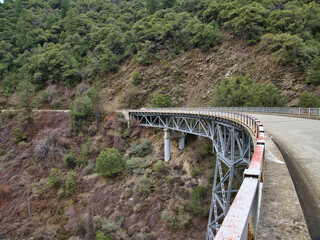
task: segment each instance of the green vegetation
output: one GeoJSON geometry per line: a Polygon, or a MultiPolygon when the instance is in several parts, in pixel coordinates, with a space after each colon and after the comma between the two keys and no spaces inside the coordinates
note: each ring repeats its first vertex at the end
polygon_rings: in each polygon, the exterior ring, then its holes
{"type": "Polygon", "coordinates": [[[304,91],[304,92],[300,94],[299,99],[299,107],[310,107],[319,108],[320,106],[320,99],[316,96],[315,95],[310,93],[306,91],[304,91]]]}
{"type": "Polygon", "coordinates": [[[49,179],[47,183],[47,185],[49,188],[53,187],[58,188],[62,182],[62,171],[60,169],[52,168],[50,172],[49,179]]]}
{"type": "Polygon", "coordinates": [[[152,151],[150,140],[146,139],[147,138],[142,138],[141,140],[140,138],[140,143],[134,146],[133,147],[131,151],[131,155],[136,156],[142,157],[143,156],[150,154],[152,151]]]}
{"type": "Polygon", "coordinates": [[[121,174],[125,167],[125,161],[123,157],[120,152],[117,149],[111,148],[101,152],[97,159],[96,170],[96,172],[106,177],[114,177],[120,174],[121,174]]]}
{"type": "MultiPolygon", "coordinates": [[[[1,94],[7,96],[19,89],[24,89],[19,98],[28,99],[37,91],[52,83],[71,88],[82,81],[98,82],[109,72],[116,71],[122,61],[130,57],[142,65],[147,65],[156,61],[165,62],[179,54],[182,49],[199,48],[205,51],[222,43],[224,38],[220,29],[225,29],[235,35],[246,40],[249,45],[262,43],[261,49],[269,49],[276,61],[284,65],[291,65],[304,71],[307,83],[319,85],[320,39],[319,29],[320,15],[320,3],[316,1],[286,0],[275,1],[205,0],[172,1],[164,0],[129,1],[105,1],[65,0],[59,1],[47,0],[19,1],[0,2],[0,66],[1,94]]],[[[92,113],[84,117],[82,110],[78,109],[79,102],[83,102],[83,108],[92,107],[87,99],[80,99],[73,103],[73,123],[78,124],[92,121],[92,113]]],[[[171,106],[170,98],[164,95],[156,95],[161,100],[153,100],[152,105],[158,107],[171,106]]],[[[139,73],[135,72],[132,77],[136,86],[143,81],[139,73]]],[[[30,105],[33,101],[21,101],[22,103],[30,105]]],[[[60,107],[58,102],[54,107],[60,107]]]]}
{"type": "Polygon", "coordinates": [[[67,197],[71,196],[75,193],[76,183],[75,178],[76,176],[74,172],[68,172],[67,177],[65,184],[65,192],[67,197]]]}
{"type": "Polygon", "coordinates": [[[213,92],[212,106],[237,107],[254,107],[271,107],[284,106],[284,101],[281,95],[281,91],[276,88],[272,83],[265,85],[258,83],[254,83],[253,80],[246,76],[239,76],[224,80],[217,86],[213,92]]]}
{"type": "Polygon", "coordinates": [[[164,165],[162,161],[161,160],[157,161],[154,165],[154,170],[157,172],[162,172],[164,169],[164,165]]]}
{"type": "Polygon", "coordinates": [[[191,172],[192,177],[195,177],[201,175],[202,171],[202,169],[198,167],[196,167],[192,169],[191,172]]]}
{"type": "Polygon", "coordinates": [[[165,94],[159,93],[155,93],[153,97],[151,103],[152,101],[152,107],[162,108],[163,107],[170,107],[171,105],[171,100],[170,96],[169,96],[165,94]]]}
{"type": "Polygon", "coordinates": [[[173,199],[169,201],[169,205],[167,209],[163,210],[161,213],[161,219],[165,221],[168,227],[173,228],[179,228],[186,229],[192,223],[192,219],[188,212],[187,214],[186,211],[186,202],[179,198],[175,199],[173,199]]]}
{"type": "Polygon", "coordinates": [[[64,164],[69,168],[73,169],[75,166],[76,168],[77,162],[76,163],[77,159],[73,149],[71,149],[71,151],[67,154],[65,155],[64,160],[64,164]]]}
{"type": "Polygon", "coordinates": [[[204,186],[197,186],[193,188],[190,195],[190,199],[189,206],[190,208],[193,212],[202,216],[206,216],[208,212],[204,204],[204,199],[206,194],[205,191],[206,190],[204,186]]]}
{"type": "Polygon", "coordinates": [[[81,96],[76,99],[70,106],[70,116],[72,120],[72,124],[74,128],[78,129],[79,128],[83,125],[87,125],[91,123],[93,119],[94,115],[94,105],[92,99],[87,96],[81,96]]]}
{"type": "Polygon", "coordinates": [[[143,79],[140,73],[136,71],[134,71],[132,76],[132,80],[133,84],[138,85],[143,81],[143,79]]]}
{"type": "Polygon", "coordinates": [[[97,231],[96,234],[95,240],[112,240],[109,235],[104,233],[101,231],[97,231]]]}
{"type": "Polygon", "coordinates": [[[204,157],[209,155],[212,154],[213,148],[212,143],[210,142],[205,144],[204,144],[200,146],[200,150],[199,150],[201,157],[204,157]]]}

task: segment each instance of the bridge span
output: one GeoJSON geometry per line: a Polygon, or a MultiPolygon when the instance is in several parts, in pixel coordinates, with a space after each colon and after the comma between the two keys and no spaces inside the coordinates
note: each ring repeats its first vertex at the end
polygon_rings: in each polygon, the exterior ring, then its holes
{"type": "MultiPolygon", "coordinates": [[[[207,239],[266,239],[257,236],[258,223],[260,211],[262,190],[264,177],[264,166],[265,140],[272,141],[265,134],[263,124],[255,117],[259,117],[267,122],[268,130],[281,146],[286,146],[287,139],[285,131],[292,131],[286,128],[288,120],[279,119],[275,116],[269,116],[227,111],[205,108],[188,109],[184,108],[152,109],[129,110],[129,115],[139,121],[142,126],[164,128],[165,161],[170,159],[170,131],[185,133],[183,134],[175,134],[179,139],[179,148],[184,149],[184,134],[188,133],[210,138],[217,157],[216,162],[211,204],[207,228],[207,239]],[[234,180],[242,181],[240,189],[232,189],[234,180]],[[277,128],[272,126],[272,122],[279,124],[277,128]]],[[[300,223],[300,227],[292,226],[303,233],[294,236],[300,239],[309,239],[308,233],[304,233],[305,224],[299,204],[294,214],[297,219],[291,219],[300,223]]],[[[291,200],[295,198],[294,190],[280,184],[273,184],[277,191],[282,193],[282,197],[286,198],[285,194],[291,191],[291,200]],[[290,190],[284,191],[276,187],[281,186],[290,190]]],[[[298,145],[289,145],[285,148],[286,154],[289,147],[300,149],[302,155],[306,150],[296,141],[298,145]]],[[[315,143],[309,146],[319,150],[319,135],[315,135],[315,143]]],[[[317,201],[317,196],[314,194],[312,208],[320,207],[317,201]]],[[[319,221],[308,226],[311,233],[319,221]]],[[[281,171],[279,175],[284,175],[291,184],[290,178],[281,171]]],[[[285,239],[287,237],[279,235],[275,238],[285,239]]],[[[316,123],[315,132],[320,129],[316,123]]],[[[290,158],[296,153],[290,151],[290,158]]],[[[309,194],[314,193],[309,186],[309,194]]],[[[292,136],[292,142],[298,136],[292,136]]],[[[286,208],[290,205],[284,203],[286,208]]],[[[318,175],[313,179],[319,179],[318,175]]],[[[320,239],[313,236],[312,239],[320,239]]],[[[312,111],[308,110],[311,116],[312,111]]],[[[290,195],[286,201],[290,200],[290,195]]],[[[287,221],[291,221],[290,217],[287,221]]],[[[294,176],[290,170],[291,175],[294,176]]]]}
{"type": "Polygon", "coordinates": [[[270,115],[266,115],[254,113],[253,115],[262,121],[265,129],[273,139],[277,145],[285,159],[287,165],[301,204],[301,205],[311,238],[315,240],[320,240],[320,121],[311,119],[300,118],[270,115]]]}

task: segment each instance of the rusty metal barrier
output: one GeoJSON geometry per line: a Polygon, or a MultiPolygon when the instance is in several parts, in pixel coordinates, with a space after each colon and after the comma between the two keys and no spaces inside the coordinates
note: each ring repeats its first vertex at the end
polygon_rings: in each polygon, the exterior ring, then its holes
{"type": "MultiPolygon", "coordinates": [[[[143,108],[138,110],[127,110],[131,113],[142,113],[163,114],[192,115],[217,118],[240,124],[249,132],[254,140],[255,149],[248,168],[244,172],[243,181],[239,190],[222,223],[218,230],[214,239],[218,240],[231,239],[255,239],[257,235],[257,231],[260,209],[261,199],[263,184],[263,163],[265,147],[264,130],[263,126],[259,120],[247,113],[235,112],[230,109],[214,108],[151,108],[149,109],[143,108]]],[[[209,236],[207,232],[207,239],[212,239],[214,238],[209,236]]],[[[237,107],[233,109],[237,111],[237,107]]]]}

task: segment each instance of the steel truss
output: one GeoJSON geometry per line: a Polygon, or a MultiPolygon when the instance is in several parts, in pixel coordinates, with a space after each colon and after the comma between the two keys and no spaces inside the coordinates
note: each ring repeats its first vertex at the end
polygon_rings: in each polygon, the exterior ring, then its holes
{"type": "Polygon", "coordinates": [[[253,153],[253,143],[251,137],[242,126],[230,121],[212,117],[189,115],[178,115],[133,112],[129,114],[141,123],[140,125],[148,127],[155,127],[188,133],[210,138],[213,144],[213,148],[216,153],[216,161],[211,203],[208,222],[206,240],[212,240],[215,234],[218,230],[231,205],[232,195],[238,192],[238,187],[235,183],[236,179],[242,181],[242,171],[248,167],[253,153]]]}

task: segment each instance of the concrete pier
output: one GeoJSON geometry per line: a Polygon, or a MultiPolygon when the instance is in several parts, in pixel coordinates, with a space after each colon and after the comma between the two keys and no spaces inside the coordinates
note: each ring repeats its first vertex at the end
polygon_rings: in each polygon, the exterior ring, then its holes
{"type": "Polygon", "coordinates": [[[168,129],[164,129],[164,149],[165,161],[169,161],[170,159],[170,133],[168,129]]]}

